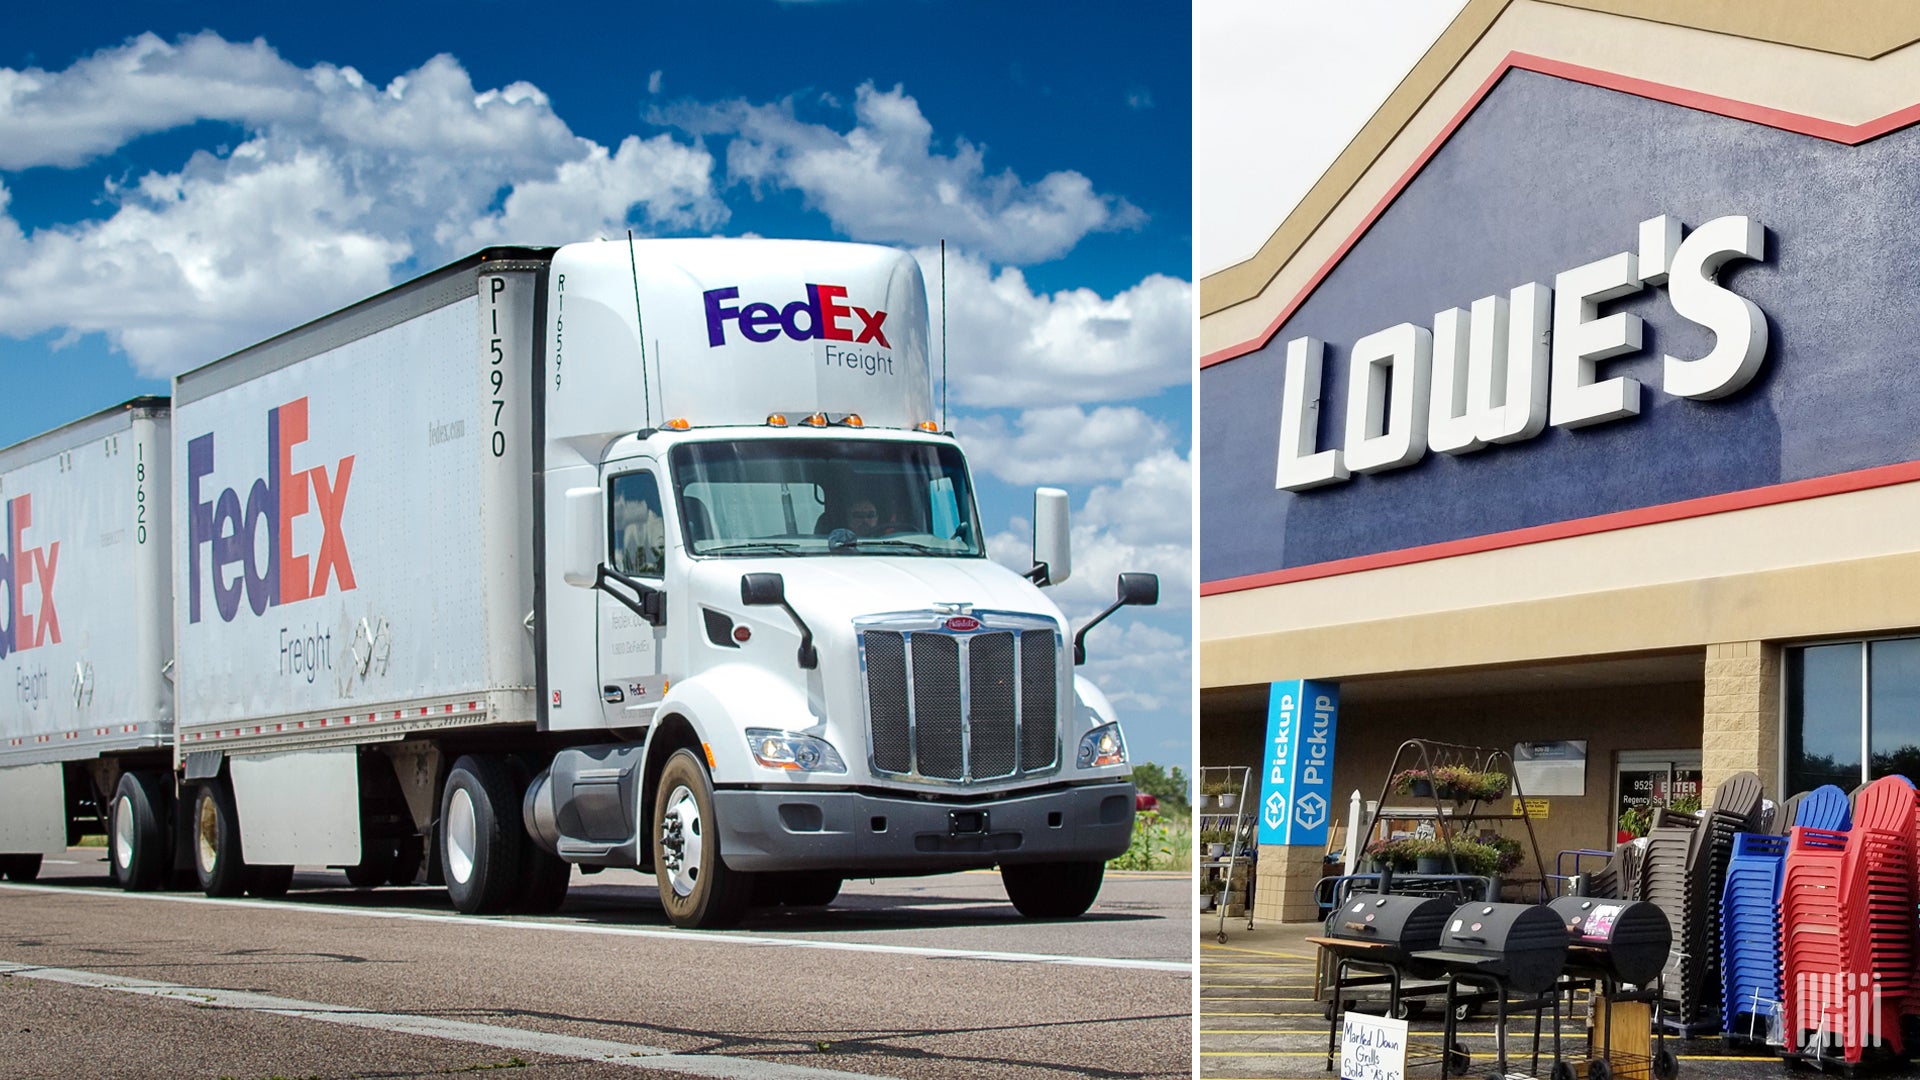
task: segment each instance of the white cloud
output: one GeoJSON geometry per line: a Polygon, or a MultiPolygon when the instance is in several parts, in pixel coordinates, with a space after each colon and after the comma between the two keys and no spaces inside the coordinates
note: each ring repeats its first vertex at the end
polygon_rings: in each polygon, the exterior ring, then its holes
{"type": "Polygon", "coordinates": [[[1139,409],[1125,406],[1100,406],[1089,412],[1073,404],[1024,411],[1011,426],[1004,416],[958,417],[953,427],[967,447],[974,467],[1015,485],[1081,483],[1115,479],[1126,475],[1143,451],[1168,446],[1170,436],[1166,426],[1139,409]]]}
{"type": "Polygon", "coordinates": [[[726,158],[729,177],[758,191],[763,187],[795,190],[852,240],[931,245],[944,237],[950,245],[1005,263],[1023,264],[1057,258],[1090,232],[1138,227],[1145,215],[1121,198],[1096,192],[1089,178],[1075,171],[1053,172],[1029,184],[1009,170],[988,174],[985,149],[958,137],[949,155],[935,148],[931,124],[900,86],[884,92],[867,83],[857,88],[853,127],[845,132],[799,119],[791,100],[766,106],[737,101],[705,105],[684,105],[658,112],[655,119],[704,136],[729,137],[726,158]]]}
{"type": "Polygon", "coordinates": [[[656,69],[650,73],[647,84],[649,94],[658,94],[662,91],[663,85],[663,70],[656,69]]]}
{"type": "Polygon", "coordinates": [[[1192,647],[1187,633],[1177,633],[1118,613],[1086,635],[1087,663],[1078,670],[1106,693],[1117,709],[1130,742],[1130,755],[1136,763],[1150,756],[1140,744],[1140,713],[1186,712],[1191,704],[1192,647]]]}
{"type": "Polygon", "coordinates": [[[657,229],[713,228],[727,217],[711,186],[712,157],[667,135],[626,138],[615,152],[572,133],[537,87],[521,82],[480,92],[456,59],[440,55],[380,88],[349,67],[289,65],[263,43],[237,45],[205,32],[170,45],[150,35],[84,59],[62,72],[0,70],[0,169],[36,163],[75,164],[143,134],[209,118],[234,122],[245,130],[231,152],[197,152],[174,173],[155,172],[105,190],[116,209],[107,219],[24,232],[10,216],[0,223],[0,334],[103,332],[147,374],[169,374],[384,288],[406,261],[428,268],[490,243],[550,243],[622,232],[630,221],[657,229]]]}
{"type": "MultiPolygon", "coordinates": [[[[1125,400],[1188,384],[1192,374],[1191,283],[1155,273],[1109,299],[1089,289],[1066,290],[1049,295],[1034,293],[1020,269],[1006,268],[996,273],[983,260],[948,252],[946,276],[950,392],[957,406],[979,408],[1023,407],[1125,400]]],[[[937,249],[915,251],[929,286],[936,336],[939,331],[940,258],[937,249]]]]}
{"type": "MultiPolygon", "coordinates": [[[[1150,572],[1160,576],[1160,608],[1188,609],[1194,584],[1191,515],[1191,462],[1166,449],[1138,461],[1120,485],[1097,487],[1072,514],[1072,572],[1067,582],[1049,588],[1050,595],[1078,626],[1115,599],[1117,576],[1123,572],[1150,572]]],[[[1003,531],[988,538],[988,551],[995,560],[1022,573],[1031,565],[1032,523],[1015,517],[1003,531]]]]}

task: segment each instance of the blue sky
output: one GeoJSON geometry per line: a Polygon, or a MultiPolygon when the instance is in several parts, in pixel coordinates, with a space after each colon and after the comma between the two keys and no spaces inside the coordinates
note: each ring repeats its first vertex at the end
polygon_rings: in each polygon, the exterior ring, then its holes
{"type": "Polygon", "coordinates": [[[1076,575],[1054,593],[1078,624],[1107,603],[1120,570],[1159,572],[1162,606],[1125,611],[1089,635],[1089,669],[1126,718],[1135,759],[1185,765],[1191,758],[1191,14],[1183,3],[1036,4],[863,0],[528,5],[476,0],[309,5],[155,2],[11,6],[0,18],[0,446],[142,393],[166,393],[166,378],[494,242],[557,243],[599,235],[764,235],[867,240],[913,250],[935,271],[937,242],[948,240],[950,418],[973,459],[996,558],[1024,569],[1033,486],[1057,483],[1074,496],[1076,575]]]}

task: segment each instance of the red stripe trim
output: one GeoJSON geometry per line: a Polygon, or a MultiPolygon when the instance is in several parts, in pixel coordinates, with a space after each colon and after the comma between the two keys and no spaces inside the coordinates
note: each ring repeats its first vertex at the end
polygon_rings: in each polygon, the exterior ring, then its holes
{"type": "Polygon", "coordinates": [[[1913,461],[1646,507],[1474,537],[1201,583],[1200,595],[1207,596],[1328,577],[1648,525],[1920,481],[1920,461],[1913,461]]]}
{"type": "Polygon", "coordinates": [[[1510,69],[1526,70],[1848,145],[1856,145],[1920,122],[1920,103],[1859,124],[1850,125],[1522,53],[1513,52],[1502,61],[1339,248],[1263,331],[1250,340],[1202,355],[1198,367],[1205,368],[1262,349],[1382,215],[1510,69]]]}

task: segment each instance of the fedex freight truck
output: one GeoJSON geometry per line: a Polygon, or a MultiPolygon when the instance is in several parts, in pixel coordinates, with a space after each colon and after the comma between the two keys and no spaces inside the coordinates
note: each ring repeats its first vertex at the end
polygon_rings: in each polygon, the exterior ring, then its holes
{"type": "MultiPolygon", "coordinates": [[[[357,884],[442,880],[463,912],[549,911],[563,899],[573,866],[651,868],[668,914],[680,926],[725,926],[754,904],[825,904],[846,879],[998,866],[1011,899],[1028,916],[1077,916],[1096,898],[1104,862],[1129,844],[1134,803],[1121,728],[1104,696],[1074,673],[1083,644],[1041,588],[1069,574],[1064,493],[1038,493],[1034,568],[1023,576],[989,560],[965,456],[932,407],[924,285],[916,262],[896,250],[837,243],[696,239],[490,250],[177,378],[172,401],[172,683],[177,770],[153,809],[109,830],[117,865],[189,865],[208,894],[284,892],[294,865],[344,867],[357,884]]],[[[1156,601],[1154,578],[1126,574],[1115,605],[1156,601]]],[[[26,543],[55,538],[36,518],[26,543]]]]}
{"type": "MultiPolygon", "coordinates": [[[[61,853],[83,831],[97,831],[103,819],[131,828],[136,814],[154,831],[167,827],[173,786],[172,616],[169,600],[169,419],[166,399],[143,397],[0,451],[0,872],[17,881],[35,878],[45,855],[61,853]]],[[[171,869],[171,854],[153,851],[169,864],[110,864],[120,880],[151,887],[171,869]]]]}

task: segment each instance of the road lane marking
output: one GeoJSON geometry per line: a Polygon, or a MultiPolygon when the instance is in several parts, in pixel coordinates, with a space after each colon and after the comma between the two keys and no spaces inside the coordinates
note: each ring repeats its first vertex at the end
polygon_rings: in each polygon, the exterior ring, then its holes
{"type": "Polygon", "coordinates": [[[420,921],[457,925],[493,926],[542,931],[636,937],[767,948],[790,948],[873,953],[932,959],[954,959],[1171,972],[1191,976],[1195,970],[1190,962],[1022,953],[783,938],[736,932],[723,933],[632,927],[618,927],[534,921],[510,917],[493,917],[352,908],[283,900],[222,899],[203,896],[160,893],[136,893],[81,887],[69,887],[0,882],[0,889],[97,898],[199,904],[329,914],[368,918],[420,921]]]}
{"type": "Polygon", "coordinates": [[[0,977],[10,976],[180,1001],[199,1006],[272,1014],[402,1034],[431,1037],[512,1050],[708,1077],[739,1077],[748,1080],[894,1080],[879,1074],[857,1073],[723,1055],[681,1054],[662,1048],[412,1014],[367,1011],[356,1008],[255,993],[0,961],[0,977]]]}

